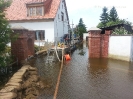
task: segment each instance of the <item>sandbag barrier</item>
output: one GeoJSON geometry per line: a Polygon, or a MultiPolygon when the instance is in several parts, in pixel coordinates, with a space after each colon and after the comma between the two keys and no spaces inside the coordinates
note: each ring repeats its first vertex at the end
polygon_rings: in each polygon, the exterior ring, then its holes
{"type": "Polygon", "coordinates": [[[45,87],[43,83],[38,75],[37,70],[37,68],[32,67],[29,65],[24,65],[26,66],[22,66],[22,68],[17,71],[11,78],[4,87],[4,88],[0,90],[0,99],[36,99],[39,94],[39,90],[44,89],[45,87]]]}

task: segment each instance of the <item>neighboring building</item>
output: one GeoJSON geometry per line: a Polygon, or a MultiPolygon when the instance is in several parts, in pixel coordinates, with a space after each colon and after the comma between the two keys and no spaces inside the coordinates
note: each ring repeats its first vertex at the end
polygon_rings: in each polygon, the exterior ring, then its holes
{"type": "Polygon", "coordinates": [[[89,33],[83,33],[83,39],[84,41],[88,41],[88,39],[89,33]]]}
{"type": "Polygon", "coordinates": [[[113,29],[122,27],[130,33],[133,33],[133,31],[132,26],[131,26],[127,24],[116,24],[118,25],[114,25],[106,27],[100,28],[101,30],[102,28],[102,32],[100,33],[104,34],[105,32],[105,30],[115,30],[113,29]]]}
{"type": "Polygon", "coordinates": [[[57,40],[59,41],[62,36],[63,38],[63,35],[68,33],[69,19],[66,4],[65,0],[12,0],[12,4],[11,5],[6,11],[6,17],[9,21],[9,23],[11,26],[12,27],[17,26],[21,26],[28,29],[32,29],[32,30],[36,31],[35,36],[35,40],[38,41],[44,41],[55,42],[55,40],[57,40]]]}

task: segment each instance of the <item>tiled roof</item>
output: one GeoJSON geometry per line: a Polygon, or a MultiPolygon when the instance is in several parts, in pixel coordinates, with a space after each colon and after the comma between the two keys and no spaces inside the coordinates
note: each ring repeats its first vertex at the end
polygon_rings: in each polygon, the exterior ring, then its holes
{"type": "Polygon", "coordinates": [[[6,18],[11,21],[20,20],[25,20],[38,19],[42,19],[55,18],[55,16],[56,14],[61,0],[12,0],[12,3],[10,7],[6,9],[6,18]],[[27,11],[26,4],[34,3],[38,3],[36,2],[44,2],[45,9],[45,13],[44,16],[36,16],[28,17],[27,15],[27,11]]]}

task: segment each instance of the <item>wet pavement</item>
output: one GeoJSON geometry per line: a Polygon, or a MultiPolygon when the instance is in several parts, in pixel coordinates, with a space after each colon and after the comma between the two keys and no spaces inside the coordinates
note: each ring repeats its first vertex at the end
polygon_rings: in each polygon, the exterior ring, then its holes
{"type": "MultiPolygon", "coordinates": [[[[88,48],[84,46],[83,48],[80,48],[75,51],[72,55],[70,61],[66,61],[64,64],[61,77],[59,88],[56,99],[133,99],[133,65],[127,62],[109,59],[88,59],[88,48]]],[[[59,62],[55,62],[49,65],[46,65],[45,62],[46,57],[42,55],[35,59],[31,60],[31,64],[39,69],[39,74],[50,87],[43,90],[41,96],[37,99],[53,99],[54,91],[55,93],[55,88],[59,71],[60,69],[60,64],[59,62]]]]}
{"type": "Polygon", "coordinates": [[[77,50],[73,53],[71,61],[66,62],[65,66],[64,66],[61,78],[58,94],[57,99],[133,99],[133,73],[132,69],[133,65],[132,66],[127,62],[120,61],[116,60],[106,59],[88,59],[88,52],[87,54],[88,49],[85,47],[84,46],[83,51],[86,52],[84,55],[79,55],[79,54],[81,50],[77,50]]]}

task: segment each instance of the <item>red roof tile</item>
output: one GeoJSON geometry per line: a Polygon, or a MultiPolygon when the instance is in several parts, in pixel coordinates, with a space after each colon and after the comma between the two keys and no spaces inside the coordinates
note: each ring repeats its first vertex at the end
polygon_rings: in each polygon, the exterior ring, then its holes
{"type": "Polygon", "coordinates": [[[44,19],[51,18],[55,18],[55,16],[56,14],[61,0],[12,0],[12,3],[10,7],[8,9],[7,7],[6,14],[6,18],[11,21],[18,20],[24,20],[39,19],[44,19]],[[36,16],[28,17],[27,15],[27,11],[26,4],[32,3],[36,3],[38,2],[44,2],[45,10],[45,12],[44,16],[36,16]]]}

